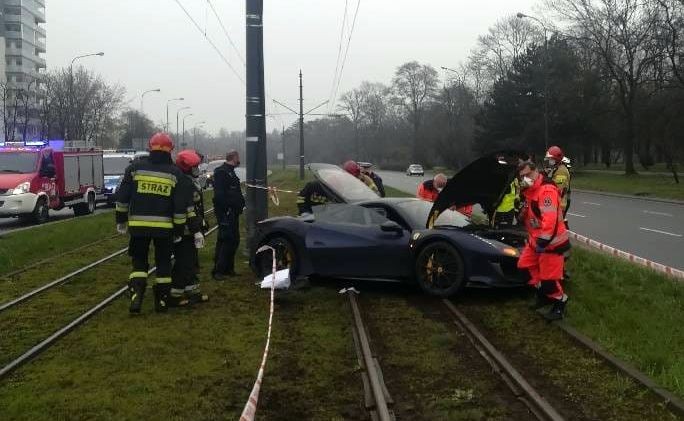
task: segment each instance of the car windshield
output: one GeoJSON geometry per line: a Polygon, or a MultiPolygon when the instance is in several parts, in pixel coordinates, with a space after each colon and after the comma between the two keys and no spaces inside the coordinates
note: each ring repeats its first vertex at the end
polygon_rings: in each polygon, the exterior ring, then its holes
{"type": "Polygon", "coordinates": [[[123,175],[126,169],[131,163],[131,158],[127,157],[122,157],[118,156],[116,157],[104,157],[103,161],[104,171],[104,175],[123,175]]]}
{"type": "MultiPolygon", "coordinates": [[[[421,200],[408,200],[395,204],[403,213],[412,227],[424,227],[428,218],[433,203],[421,200]]],[[[438,217],[434,226],[444,226],[465,227],[473,223],[468,218],[459,212],[455,211],[447,210],[438,217]]]]}
{"type": "Polygon", "coordinates": [[[38,154],[29,152],[12,152],[10,153],[0,153],[0,173],[21,173],[23,174],[36,172],[36,165],[38,154]]]}

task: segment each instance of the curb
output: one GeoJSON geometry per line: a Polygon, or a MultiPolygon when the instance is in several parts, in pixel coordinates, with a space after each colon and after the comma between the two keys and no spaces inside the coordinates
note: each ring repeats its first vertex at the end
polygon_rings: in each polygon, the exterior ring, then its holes
{"type": "Polygon", "coordinates": [[[651,269],[682,281],[684,280],[684,271],[667,266],[632,254],[598,242],[594,240],[571,231],[568,231],[571,239],[575,240],[605,253],[651,269]]]}
{"type": "Polygon", "coordinates": [[[681,200],[652,197],[647,197],[631,195],[615,193],[599,191],[592,190],[578,189],[573,188],[572,191],[575,192],[593,194],[621,198],[639,200],[680,205],[684,205],[684,201],[681,200]]]}

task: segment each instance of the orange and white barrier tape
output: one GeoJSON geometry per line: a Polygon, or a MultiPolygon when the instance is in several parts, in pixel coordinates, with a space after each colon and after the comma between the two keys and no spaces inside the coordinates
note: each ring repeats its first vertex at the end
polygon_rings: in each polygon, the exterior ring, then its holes
{"type": "Polygon", "coordinates": [[[265,186],[258,185],[246,183],[246,187],[251,188],[259,189],[268,191],[268,195],[276,206],[279,206],[280,201],[277,192],[288,193],[298,193],[295,191],[289,190],[279,189],[275,187],[265,186]]]}
{"type": "Polygon", "coordinates": [[[270,250],[273,256],[272,271],[273,280],[271,285],[269,318],[268,325],[267,337],[262,359],[257,378],[252,390],[241,415],[240,421],[253,421],[255,418],[260,388],[263,378],[266,363],[269,350],[274,310],[275,279],[277,266],[276,263],[276,253],[275,249],[269,246],[263,246],[257,250],[257,254],[263,252],[270,250]]]}
{"type": "Polygon", "coordinates": [[[632,254],[604,244],[571,231],[569,231],[570,238],[609,254],[637,264],[643,266],[650,268],[658,272],[666,274],[680,279],[684,279],[684,271],[673,268],[632,254]]]}

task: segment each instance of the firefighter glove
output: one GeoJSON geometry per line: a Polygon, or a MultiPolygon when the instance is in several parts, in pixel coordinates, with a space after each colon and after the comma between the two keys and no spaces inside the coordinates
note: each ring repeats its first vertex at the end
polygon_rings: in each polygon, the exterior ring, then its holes
{"type": "Polygon", "coordinates": [[[196,248],[199,249],[203,248],[205,244],[205,239],[204,235],[200,232],[198,232],[194,234],[194,243],[196,248]]]}
{"type": "Polygon", "coordinates": [[[117,223],[116,225],[116,229],[118,234],[123,235],[127,234],[127,224],[125,223],[117,223]]]}

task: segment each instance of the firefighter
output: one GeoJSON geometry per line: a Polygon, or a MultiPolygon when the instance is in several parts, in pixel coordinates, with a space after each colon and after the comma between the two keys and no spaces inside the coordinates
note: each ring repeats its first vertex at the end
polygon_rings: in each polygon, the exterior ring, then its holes
{"type": "MultiPolygon", "coordinates": [[[[443,188],[447,185],[447,176],[441,173],[437,173],[432,179],[419,184],[416,195],[417,198],[430,202],[435,202],[443,188]]],[[[469,217],[472,217],[473,206],[469,204],[458,208],[453,208],[450,210],[455,210],[469,217]]]]}
{"type": "Polygon", "coordinates": [[[236,252],[240,243],[239,218],[245,207],[245,200],[240,187],[240,180],[234,171],[240,164],[240,157],[238,152],[234,150],[227,153],[225,163],[215,169],[213,178],[214,188],[214,196],[213,201],[218,224],[218,236],[216,244],[212,277],[218,281],[226,280],[226,276],[238,276],[233,267],[236,252]]]}
{"type": "Polygon", "coordinates": [[[530,277],[529,284],[536,288],[536,301],[533,308],[538,309],[550,304],[554,304],[545,317],[549,321],[562,319],[568,298],[563,289],[562,283],[564,263],[564,253],[570,250],[569,236],[563,220],[563,216],[560,207],[560,192],[553,181],[539,172],[533,162],[527,161],[520,164],[518,172],[525,203],[521,213],[522,219],[528,234],[528,241],[518,261],[518,268],[529,271],[530,277]]]}
{"type": "Polygon", "coordinates": [[[127,168],[120,187],[117,191],[116,212],[117,231],[121,234],[130,233],[129,252],[133,268],[129,278],[130,304],[129,313],[140,313],[147,282],[149,265],[148,260],[150,242],[154,243],[156,269],[156,278],[153,287],[155,308],[155,312],[166,312],[169,305],[169,295],[171,287],[171,257],[174,239],[179,238],[185,228],[190,192],[184,180],[184,174],[172,163],[171,152],[174,147],[171,137],[165,133],[156,133],[149,141],[149,158],[135,161],[127,168]]]}
{"type": "Polygon", "coordinates": [[[331,201],[327,193],[319,181],[313,181],[306,184],[302,190],[298,194],[297,199],[297,203],[299,215],[312,214],[313,212],[313,207],[327,204],[331,201]]]}
{"type": "Polygon", "coordinates": [[[365,162],[363,163],[358,163],[361,169],[361,173],[371,178],[371,179],[377,187],[378,193],[380,197],[385,197],[386,195],[382,178],[376,173],[372,169],[372,164],[365,162]]]}
{"type": "Polygon", "coordinates": [[[194,304],[208,301],[208,296],[201,293],[198,276],[199,272],[199,262],[198,249],[203,248],[205,243],[205,236],[208,226],[205,220],[202,190],[197,180],[200,174],[199,169],[201,158],[194,150],[183,150],[176,156],[176,164],[183,173],[186,180],[192,187],[192,202],[187,209],[188,216],[186,227],[180,241],[174,244],[174,252],[175,260],[172,273],[171,300],[172,305],[194,304]]]}
{"type": "Polygon", "coordinates": [[[374,182],[370,177],[365,174],[361,173],[361,168],[354,160],[348,160],[343,165],[343,169],[350,174],[360,180],[370,188],[374,193],[379,194],[378,188],[374,182]]]}
{"type": "Polygon", "coordinates": [[[571,180],[570,173],[564,161],[564,155],[562,149],[557,146],[551,146],[546,153],[544,161],[544,166],[547,176],[552,179],[559,189],[561,197],[561,207],[564,220],[565,220],[567,213],[570,194],[570,182],[571,180]]]}

